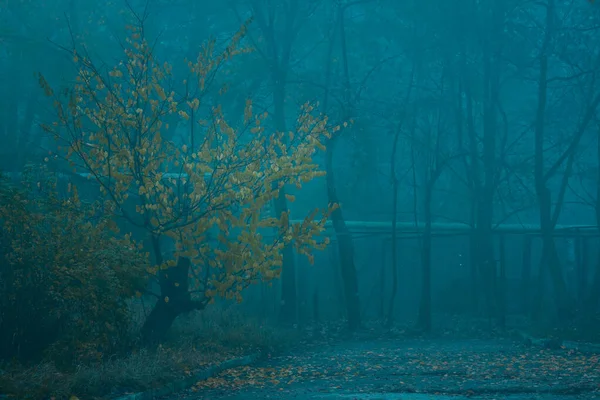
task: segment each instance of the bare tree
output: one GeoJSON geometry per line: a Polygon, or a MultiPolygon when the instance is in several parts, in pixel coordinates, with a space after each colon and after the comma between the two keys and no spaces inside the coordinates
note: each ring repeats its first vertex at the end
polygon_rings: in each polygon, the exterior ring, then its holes
{"type": "MultiPolygon", "coordinates": [[[[546,124],[549,90],[549,84],[557,78],[549,77],[549,64],[552,58],[556,59],[555,42],[559,20],[559,14],[555,0],[548,0],[543,3],[545,14],[543,25],[544,31],[538,57],[539,65],[537,107],[535,122],[535,159],[534,170],[535,188],[538,200],[540,224],[543,242],[542,259],[542,267],[549,272],[554,286],[557,310],[560,318],[565,319],[571,318],[574,314],[574,300],[569,296],[562,272],[558,252],[553,233],[561,212],[565,194],[573,169],[573,165],[578,153],[578,147],[590,123],[593,119],[600,103],[600,93],[593,84],[588,87],[580,117],[573,131],[569,136],[567,145],[556,157],[552,162],[548,163],[546,146],[547,142],[546,124]],[[562,175],[556,195],[556,200],[553,201],[550,181],[562,171],[562,175]]],[[[542,293],[541,288],[536,311],[540,310],[542,293]]]]}

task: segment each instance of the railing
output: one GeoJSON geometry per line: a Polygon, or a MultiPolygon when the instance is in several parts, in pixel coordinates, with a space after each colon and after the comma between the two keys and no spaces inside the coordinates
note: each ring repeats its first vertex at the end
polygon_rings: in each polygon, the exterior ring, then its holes
{"type": "MultiPolygon", "coordinates": [[[[391,233],[393,223],[382,221],[360,221],[353,220],[345,222],[351,236],[385,236],[391,233]]],[[[577,236],[600,237],[600,228],[594,225],[556,225],[552,234],[556,237],[572,237],[577,236]]],[[[433,222],[432,227],[432,236],[438,237],[443,236],[462,236],[471,234],[473,230],[472,226],[466,223],[453,223],[433,222]]],[[[538,235],[542,233],[540,226],[535,224],[500,224],[493,227],[492,234],[497,235],[538,235]]],[[[422,221],[417,223],[413,222],[397,222],[395,231],[404,238],[409,237],[417,237],[424,232],[425,225],[422,221]]],[[[56,172],[56,176],[60,179],[68,179],[77,176],[87,180],[94,177],[89,173],[78,173],[56,172]]],[[[187,177],[186,173],[163,173],[162,179],[178,179],[187,177]]],[[[325,236],[336,236],[331,221],[326,224],[325,236]]],[[[263,211],[265,216],[274,216],[275,212],[272,206],[266,206],[263,211]]],[[[21,172],[7,172],[3,174],[13,179],[17,179],[21,176],[21,172]]],[[[291,223],[300,223],[302,220],[292,220],[291,223]]],[[[211,174],[205,174],[206,178],[210,178],[211,174]]]]}

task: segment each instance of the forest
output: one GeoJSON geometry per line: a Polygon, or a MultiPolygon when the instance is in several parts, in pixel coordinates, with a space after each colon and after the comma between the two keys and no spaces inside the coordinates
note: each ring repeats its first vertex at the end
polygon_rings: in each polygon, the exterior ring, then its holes
{"type": "Polygon", "coordinates": [[[390,398],[521,399],[533,393],[544,399],[600,399],[600,157],[600,5],[584,0],[479,0],[418,2],[414,0],[105,0],[0,0],[0,399],[159,399],[367,398],[366,394],[400,394],[390,398]]]}

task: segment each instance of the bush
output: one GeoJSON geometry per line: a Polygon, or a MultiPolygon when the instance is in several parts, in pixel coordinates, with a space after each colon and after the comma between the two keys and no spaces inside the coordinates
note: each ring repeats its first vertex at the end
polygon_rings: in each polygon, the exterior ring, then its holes
{"type": "Polygon", "coordinates": [[[38,359],[45,354],[52,359],[68,362],[99,359],[104,354],[112,354],[124,346],[130,320],[125,300],[134,296],[137,289],[143,288],[147,256],[141,253],[139,246],[127,237],[116,238],[116,226],[101,210],[106,204],[86,204],[78,199],[77,192],[69,187],[67,196],[58,197],[55,180],[43,173],[35,178],[29,174],[22,188],[17,188],[4,178],[0,182],[0,296],[0,358],[38,359]]]}

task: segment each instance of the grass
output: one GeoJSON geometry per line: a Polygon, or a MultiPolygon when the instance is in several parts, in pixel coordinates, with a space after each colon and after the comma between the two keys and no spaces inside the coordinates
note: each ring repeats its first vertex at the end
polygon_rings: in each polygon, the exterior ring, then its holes
{"type": "Polygon", "coordinates": [[[94,365],[78,365],[70,371],[60,370],[54,363],[47,361],[35,365],[25,366],[17,364],[0,366],[0,386],[4,393],[20,399],[70,398],[72,396],[88,399],[102,399],[114,397],[120,394],[144,391],[186,377],[208,366],[233,358],[249,354],[259,350],[272,353],[292,345],[298,340],[299,333],[276,328],[244,317],[235,310],[216,308],[180,317],[176,322],[167,341],[155,350],[140,349],[123,358],[110,357],[94,365]]]}
{"type": "MultiPolygon", "coordinates": [[[[139,349],[124,357],[108,357],[93,365],[76,365],[66,371],[50,361],[45,361],[34,365],[0,364],[0,387],[5,394],[9,394],[18,399],[68,399],[74,396],[80,399],[108,399],[123,394],[148,390],[187,377],[202,369],[229,359],[247,355],[260,350],[265,354],[277,354],[301,343],[303,349],[316,345],[322,345],[329,340],[348,338],[345,322],[339,322],[306,326],[302,329],[285,329],[247,317],[234,308],[215,306],[203,311],[181,316],[172,327],[169,337],[163,345],[153,350],[139,349]]],[[[489,320],[483,319],[464,318],[436,315],[436,322],[445,328],[435,331],[443,336],[462,337],[481,337],[489,328],[489,320]]],[[[368,339],[387,336],[380,323],[366,323],[365,330],[349,337],[368,339]]],[[[593,336],[599,340],[597,330],[568,330],[559,336],[593,336]]],[[[386,334],[395,337],[410,337],[411,328],[398,326],[386,334]]],[[[133,332],[139,329],[144,311],[138,308],[134,312],[133,332]]],[[[555,331],[543,333],[547,336],[555,331]]]]}

